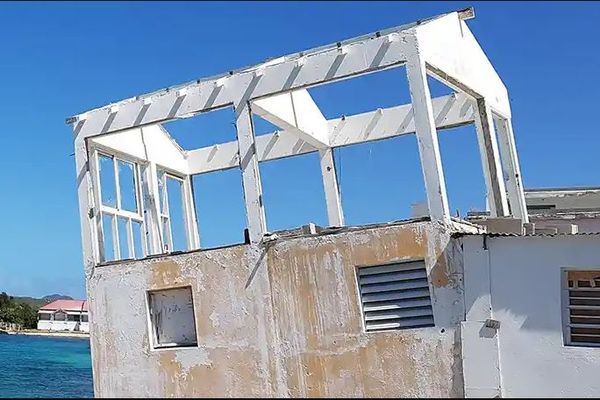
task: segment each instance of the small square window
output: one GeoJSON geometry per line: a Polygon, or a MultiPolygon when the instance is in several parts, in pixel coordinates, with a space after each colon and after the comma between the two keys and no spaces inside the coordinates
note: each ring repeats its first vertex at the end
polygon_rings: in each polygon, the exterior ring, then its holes
{"type": "Polygon", "coordinates": [[[565,293],[563,297],[565,330],[564,328],[565,340],[565,344],[570,345],[594,347],[600,347],[600,270],[566,270],[566,278],[565,293]]]}
{"type": "Polygon", "coordinates": [[[433,312],[425,265],[424,261],[412,261],[378,266],[361,267],[357,269],[357,276],[362,306],[364,327],[367,332],[374,331],[429,327],[434,326],[433,312]]]}
{"type": "Polygon", "coordinates": [[[194,308],[191,287],[186,287],[182,288],[177,288],[152,291],[148,291],[148,298],[150,321],[150,327],[152,338],[154,348],[167,348],[197,346],[197,341],[194,308]]]}

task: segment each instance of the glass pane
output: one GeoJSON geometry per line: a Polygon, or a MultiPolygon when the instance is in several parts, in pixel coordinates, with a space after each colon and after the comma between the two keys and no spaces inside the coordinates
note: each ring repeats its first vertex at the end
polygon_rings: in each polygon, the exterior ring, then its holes
{"type": "Polygon", "coordinates": [[[135,251],[134,258],[141,258],[145,256],[143,250],[142,242],[144,238],[142,230],[142,225],[140,222],[132,221],[133,240],[134,246],[134,253],[135,251]]]}
{"type": "Polygon", "coordinates": [[[120,259],[125,259],[130,258],[128,242],[128,219],[122,217],[118,217],[118,231],[119,239],[120,259]]]}
{"type": "Polygon", "coordinates": [[[119,179],[121,202],[121,208],[125,210],[137,213],[137,204],[136,197],[134,164],[126,161],[117,160],[119,179]]]}
{"type": "Polygon", "coordinates": [[[181,181],[168,177],[167,178],[167,185],[168,201],[169,217],[171,225],[171,229],[173,244],[173,251],[181,250],[182,251],[187,250],[186,232],[185,225],[183,201],[183,184],[181,181]]]}
{"type": "Polygon", "coordinates": [[[99,170],[101,198],[102,204],[116,208],[117,205],[116,200],[116,183],[114,173],[113,157],[108,157],[103,155],[99,155],[99,170]]]}
{"type": "Polygon", "coordinates": [[[104,253],[105,261],[112,261],[116,259],[113,238],[113,217],[108,214],[102,214],[102,222],[104,245],[104,253]]]}

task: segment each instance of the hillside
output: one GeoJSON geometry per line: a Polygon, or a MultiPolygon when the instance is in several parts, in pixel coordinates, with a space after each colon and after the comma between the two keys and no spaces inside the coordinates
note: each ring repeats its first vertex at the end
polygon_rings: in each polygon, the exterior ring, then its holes
{"type": "Polygon", "coordinates": [[[61,299],[72,300],[72,297],[64,295],[56,294],[51,294],[41,298],[25,297],[18,297],[16,296],[12,298],[18,302],[26,304],[36,311],[44,305],[48,304],[53,301],[61,299]]]}

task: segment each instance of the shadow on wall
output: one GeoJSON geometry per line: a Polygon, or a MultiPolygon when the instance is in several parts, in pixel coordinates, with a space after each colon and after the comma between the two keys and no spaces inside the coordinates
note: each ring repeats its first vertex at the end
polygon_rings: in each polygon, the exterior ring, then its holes
{"type": "MultiPolygon", "coordinates": [[[[491,286],[491,299],[494,318],[510,324],[513,328],[538,331],[551,331],[562,335],[562,275],[561,268],[570,267],[588,269],[599,266],[600,252],[600,236],[577,236],[537,237],[508,237],[482,238],[479,244],[485,253],[485,257],[465,257],[473,262],[481,264],[465,266],[472,272],[480,268],[488,268],[491,272],[489,278],[491,286]]],[[[466,284],[470,290],[478,290],[464,306],[467,312],[473,307],[476,300],[488,294],[487,285],[481,285],[466,278],[466,284]]]]}

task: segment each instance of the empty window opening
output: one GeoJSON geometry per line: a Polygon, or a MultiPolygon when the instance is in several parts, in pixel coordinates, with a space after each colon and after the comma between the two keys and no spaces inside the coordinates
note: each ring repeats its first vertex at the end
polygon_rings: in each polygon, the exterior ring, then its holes
{"type": "Polygon", "coordinates": [[[263,198],[267,223],[269,231],[274,231],[299,227],[312,222],[321,226],[327,226],[327,212],[318,152],[308,154],[261,163],[260,166],[263,191],[263,198]]]}
{"type": "Polygon", "coordinates": [[[429,327],[434,326],[433,311],[427,277],[427,273],[424,261],[412,261],[385,265],[364,267],[357,268],[357,278],[359,287],[363,316],[364,329],[368,332],[373,331],[429,327]]]}
{"type": "Polygon", "coordinates": [[[259,136],[276,132],[277,131],[282,131],[283,129],[261,117],[253,113],[253,127],[255,136],[259,136]]]}
{"type": "Polygon", "coordinates": [[[159,170],[159,185],[160,211],[161,228],[163,241],[164,251],[168,252],[188,250],[190,238],[188,236],[187,207],[185,199],[185,182],[183,178],[176,176],[165,171],[159,170]]]}
{"type": "Polygon", "coordinates": [[[411,99],[405,67],[397,67],[351,78],[310,88],[309,93],[320,108],[324,116],[328,119],[373,111],[379,108],[387,108],[411,103],[411,99]]]}
{"type": "Polygon", "coordinates": [[[565,313],[565,343],[568,345],[573,345],[595,347],[600,347],[600,270],[590,270],[586,271],[578,270],[570,270],[566,272],[566,278],[567,284],[565,288],[566,293],[563,297],[565,313]]]}
{"type": "Polygon", "coordinates": [[[235,116],[233,107],[226,107],[220,109],[199,114],[188,118],[180,119],[163,124],[163,126],[169,133],[172,138],[177,142],[179,146],[185,150],[192,150],[217,144],[225,143],[236,140],[235,116]]]}
{"type": "Polygon", "coordinates": [[[486,211],[486,190],[485,181],[475,126],[471,124],[465,126],[438,131],[438,138],[449,206],[451,215],[465,217],[469,211],[486,211]]]}
{"type": "Polygon", "coordinates": [[[428,74],[427,79],[428,87],[432,98],[437,97],[444,96],[456,93],[453,89],[449,87],[445,84],[429,75],[428,74]]]}
{"type": "Polygon", "coordinates": [[[197,338],[193,299],[191,287],[185,287],[183,288],[177,288],[152,291],[148,291],[148,299],[150,323],[150,328],[153,348],[167,348],[197,346],[197,338]]]}
{"type": "Polygon", "coordinates": [[[231,168],[231,169],[192,176],[194,202],[199,228],[202,248],[215,247],[244,242],[244,230],[246,226],[246,218],[241,173],[240,168],[231,168]]]}
{"type": "Polygon", "coordinates": [[[143,225],[143,217],[140,199],[140,166],[136,163],[99,152],[96,153],[97,181],[96,189],[99,193],[100,205],[100,220],[103,235],[102,260],[109,261],[132,258],[143,258],[147,253],[143,225]]]}
{"type": "Polygon", "coordinates": [[[385,222],[423,216],[421,211],[418,216],[412,211],[420,207],[427,210],[427,202],[416,139],[415,135],[403,135],[398,137],[372,142],[343,147],[335,149],[336,172],[337,172],[346,224],[351,225],[385,222]]]}

